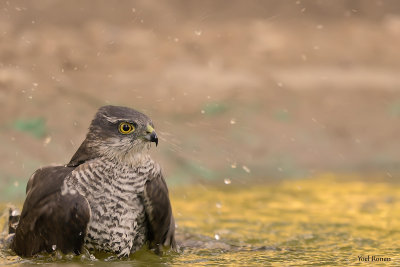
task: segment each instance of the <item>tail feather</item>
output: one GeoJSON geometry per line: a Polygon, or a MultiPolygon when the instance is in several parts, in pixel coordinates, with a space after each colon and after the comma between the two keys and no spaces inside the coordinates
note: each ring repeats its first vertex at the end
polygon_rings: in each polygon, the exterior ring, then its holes
{"type": "Polygon", "coordinates": [[[21,213],[20,212],[18,209],[14,208],[10,208],[9,211],[8,229],[9,234],[15,234],[20,218],[21,213]]]}

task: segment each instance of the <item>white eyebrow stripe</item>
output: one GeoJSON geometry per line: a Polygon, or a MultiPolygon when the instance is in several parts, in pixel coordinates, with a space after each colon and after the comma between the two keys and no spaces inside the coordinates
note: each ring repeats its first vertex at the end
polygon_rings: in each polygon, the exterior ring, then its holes
{"type": "Polygon", "coordinates": [[[132,119],[124,118],[111,117],[104,114],[102,114],[104,118],[108,121],[112,123],[115,123],[119,121],[123,121],[130,122],[131,120],[132,119]]]}

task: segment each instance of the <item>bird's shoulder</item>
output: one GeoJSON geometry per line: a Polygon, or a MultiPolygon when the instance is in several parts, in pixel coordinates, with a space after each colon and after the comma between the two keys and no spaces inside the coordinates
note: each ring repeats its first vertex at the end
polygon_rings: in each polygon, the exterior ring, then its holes
{"type": "Polygon", "coordinates": [[[28,181],[26,189],[26,193],[29,194],[30,191],[39,189],[40,188],[44,190],[47,189],[55,189],[61,186],[63,181],[74,169],[74,167],[68,167],[61,165],[56,166],[48,166],[37,169],[31,176],[28,181]]]}
{"type": "MultiPolygon", "coordinates": [[[[74,167],[58,166],[46,166],[48,167],[43,167],[35,171],[30,178],[27,184],[26,191],[27,196],[25,201],[23,210],[27,211],[30,208],[27,206],[35,206],[37,202],[44,198],[61,190],[61,188],[66,177],[73,171],[74,167]]],[[[20,215],[24,217],[24,213],[20,215]]]]}

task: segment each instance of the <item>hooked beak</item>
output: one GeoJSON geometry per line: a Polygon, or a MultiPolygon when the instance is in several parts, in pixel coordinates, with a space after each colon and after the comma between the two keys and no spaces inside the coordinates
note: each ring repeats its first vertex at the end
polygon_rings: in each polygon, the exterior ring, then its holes
{"type": "Polygon", "coordinates": [[[156,146],[158,146],[158,138],[156,133],[154,129],[149,125],[148,125],[146,130],[147,134],[144,138],[149,141],[151,142],[155,142],[156,146]]]}

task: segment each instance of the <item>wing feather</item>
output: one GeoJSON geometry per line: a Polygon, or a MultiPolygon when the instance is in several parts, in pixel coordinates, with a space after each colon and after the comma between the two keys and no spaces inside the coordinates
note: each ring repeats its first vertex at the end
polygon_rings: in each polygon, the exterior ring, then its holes
{"type": "Polygon", "coordinates": [[[61,195],[61,189],[64,180],[71,172],[75,168],[60,166],[48,167],[37,170],[30,179],[27,186],[27,195],[23,207],[20,220],[11,247],[18,255],[25,256],[31,256],[44,251],[50,252],[56,249],[58,249],[65,253],[73,252],[79,254],[82,247],[87,225],[90,218],[90,208],[86,199],[77,193],[61,195]]]}
{"type": "Polygon", "coordinates": [[[162,174],[160,174],[147,181],[145,185],[144,200],[146,212],[149,224],[149,232],[150,248],[154,247],[157,254],[161,254],[161,250],[162,246],[170,247],[174,250],[176,250],[175,233],[175,224],[168,193],[168,189],[162,174]]]}

